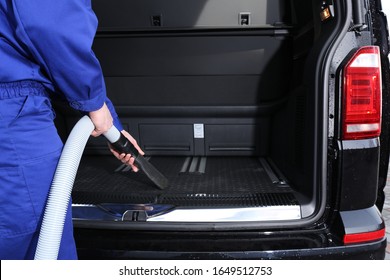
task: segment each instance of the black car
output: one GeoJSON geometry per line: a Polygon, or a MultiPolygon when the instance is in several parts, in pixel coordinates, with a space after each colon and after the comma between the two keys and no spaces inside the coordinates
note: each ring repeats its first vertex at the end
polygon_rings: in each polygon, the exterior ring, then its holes
{"type": "MultiPolygon", "coordinates": [[[[146,154],[144,158],[168,179],[169,187],[160,190],[143,171],[135,173],[115,159],[109,152],[105,139],[90,139],[83,155],[72,193],[75,234],[79,257],[85,259],[384,259],[386,246],[385,227],[380,211],[383,204],[383,190],[386,180],[389,155],[389,91],[390,75],[388,58],[389,48],[387,22],[379,0],[151,0],[147,1],[93,0],[93,8],[100,22],[93,48],[102,65],[109,97],[115,105],[124,127],[135,137],[146,154]]],[[[75,112],[66,114],[59,106],[57,110],[57,126],[64,139],[80,116],[75,112]]]]}

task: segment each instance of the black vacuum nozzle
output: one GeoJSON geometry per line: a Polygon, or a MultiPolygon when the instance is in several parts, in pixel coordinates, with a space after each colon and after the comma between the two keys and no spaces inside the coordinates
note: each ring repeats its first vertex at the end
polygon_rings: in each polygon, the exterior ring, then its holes
{"type": "Polygon", "coordinates": [[[162,174],[149,162],[145,159],[125,136],[120,132],[120,138],[115,142],[111,144],[117,152],[122,153],[131,154],[135,159],[136,164],[147,176],[158,188],[163,189],[168,188],[168,179],[162,174]]]}

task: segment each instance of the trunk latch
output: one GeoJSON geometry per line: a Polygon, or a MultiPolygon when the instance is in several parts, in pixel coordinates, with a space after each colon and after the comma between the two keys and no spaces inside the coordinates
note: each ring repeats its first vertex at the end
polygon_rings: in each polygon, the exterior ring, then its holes
{"type": "Polygon", "coordinates": [[[139,210],[128,210],[123,214],[122,219],[122,221],[134,222],[138,221],[143,222],[147,221],[148,215],[146,212],[147,211],[139,210]]]}

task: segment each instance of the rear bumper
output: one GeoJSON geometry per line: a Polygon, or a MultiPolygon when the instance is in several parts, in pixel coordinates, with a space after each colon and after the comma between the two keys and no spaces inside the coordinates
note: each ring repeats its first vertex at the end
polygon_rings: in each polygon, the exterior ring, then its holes
{"type": "Polygon", "coordinates": [[[351,211],[339,212],[331,226],[324,224],[316,229],[289,229],[285,227],[280,227],[270,231],[255,229],[250,230],[242,228],[229,231],[217,228],[214,223],[193,223],[187,229],[183,223],[167,223],[164,228],[160,223],[96,221],[74,220],[76,242],[80,259],[239,259],[379,259],[385,259],[387,241],[385,236],[372,237],[368,235],[369,239],[359,239],[361,243],[343,244],[343,238],[348,235],[380,231],[384,230],[384,223],[379,211],[374,206],[369,208],[351,211]],[[198,230],[205,225],[209,225],[207,230],[198,230]]]}
{"type": "Polygon", "coordinates": [[[157,232],[153,233],[141,232],[98,230],[75,228],[75,235],[80,259],[136,259],[140,260],[163,259],[203,259],[207,260],[214,259],[311,259],[319,260],[324,259],[384,259],[387,242],[385,238],[371,242],[344,246],[332,241],[332,235],[318,232],[299,234],[292,233],[275,236],[260,235],[255,233],[242,233],[238,234],[226,233],[211,234],[199,233],[178,233],[157,232]]]}

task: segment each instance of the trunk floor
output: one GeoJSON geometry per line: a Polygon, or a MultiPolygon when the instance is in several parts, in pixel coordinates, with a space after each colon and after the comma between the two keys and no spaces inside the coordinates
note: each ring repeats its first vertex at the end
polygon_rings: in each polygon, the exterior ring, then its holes
{"type": "Polygon", "coordinates": [[[112,156],[83,156],[72,193],[73,203],[86,204],[113,203],[142,204],[165,204],[181,206],[219,207],[223,206],[246,207],[299,205],[290,186],[276,184],[272,182],[269,175],[257,157],[253,157],[153,157],[149,160],[158,170],[169,179],[169,187],[164,190],[157,189],[142,171],[136,173],[129,170],[112,156]]]}

